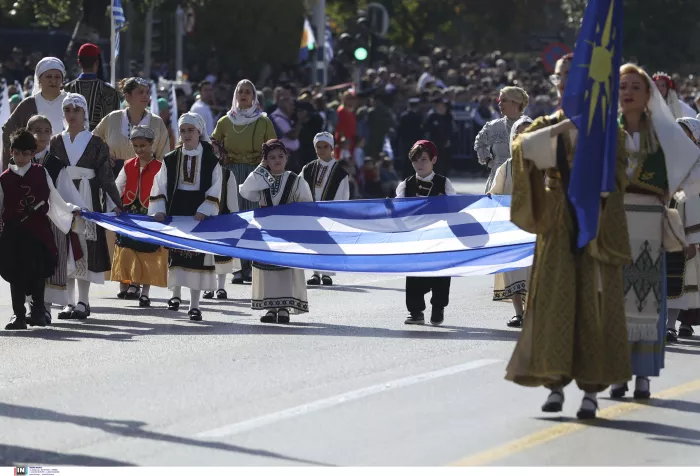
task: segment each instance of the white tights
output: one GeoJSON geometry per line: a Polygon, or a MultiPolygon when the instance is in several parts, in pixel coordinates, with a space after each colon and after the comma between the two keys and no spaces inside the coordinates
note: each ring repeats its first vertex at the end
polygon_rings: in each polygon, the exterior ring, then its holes
{"type": "MultiPolygon", "coordinates": [[[[201,291],[199,290],[190,289],[190,305],[189,310],[195,309],[199,309],[201,291]]],[[[174,286],[171,288],[172,294],[172,298],[177,298],[181,299],[182,293],[182,286],[174,286]]]]}

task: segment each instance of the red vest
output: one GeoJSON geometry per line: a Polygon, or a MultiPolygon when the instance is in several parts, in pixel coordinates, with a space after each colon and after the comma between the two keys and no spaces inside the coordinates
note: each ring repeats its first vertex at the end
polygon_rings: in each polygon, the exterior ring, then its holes
{"type": "Polygon", "coordinates": [[[143,170],[140,175],[140,168],[138,156],[125,162],[124,169],[127,178],[125,188],[122,195],[122,199],[124,206],[131,205],[138,198],[142,206],[147,208],[149,204],[149,199],[152,186],[156,175],[160,170],[162,162],[154,158],[143,170]]]}

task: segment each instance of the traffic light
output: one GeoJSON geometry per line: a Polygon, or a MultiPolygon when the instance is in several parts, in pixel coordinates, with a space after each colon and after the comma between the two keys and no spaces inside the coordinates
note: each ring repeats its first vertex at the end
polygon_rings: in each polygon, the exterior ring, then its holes
{"type": "Polygon", "coordinates": [[[369,23],[366,17],[362,16],[357,19],[357,30],[354,38],[353,55],[354,60],[361,64],[366,62],[370,54],[370,38],[371,34],[369,28],[369,23]]]}

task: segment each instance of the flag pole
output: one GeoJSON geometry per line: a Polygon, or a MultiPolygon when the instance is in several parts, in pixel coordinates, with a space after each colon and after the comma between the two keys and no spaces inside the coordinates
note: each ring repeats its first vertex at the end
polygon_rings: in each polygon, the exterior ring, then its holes
{"type": "Polygon", "coordinates": [[[116,36],[116,30],[114,8],[113,2],[110,8],[111,14],[110,43],[111,47],[110,62],[110,82],[112,86],[116,87],[116,52],[115,48],[116,36]]]}

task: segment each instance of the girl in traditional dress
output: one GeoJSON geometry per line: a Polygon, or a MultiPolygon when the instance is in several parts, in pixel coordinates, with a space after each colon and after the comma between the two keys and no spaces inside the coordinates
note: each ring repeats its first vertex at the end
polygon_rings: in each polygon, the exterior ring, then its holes
{"type": "Polygon", "coordinates": [[[667,73],[661,72],[657,72],[652,78],[662,97],[670,109],[673,116],[677,119],[685,117],[695,117],[695,112],[691,106],[680,100],[678,96],[676,83],[667,73]]]}
{"type": "MultiPolygon", "coordinates": [[[[124,109],[114,111],[104,117],[92,133],[103,139],[109,147],[112,166],[115,177],[119,174],[124,162],[131,159],[137,155],[130,140],[130,132],[133,127],[140,125],[147,127],[154,131],[155,137],[152,149],[156,160],[162,160],[165,154],[171,150],[168,130],[160,116],[151,114],[147,109],[151,102],[151,83],[147,79],[135,77],[119,80],[118,88],[125,98],[126,105],[124,109]]],[[[111,231],[107,231],[109,253],[112,258],[114,252],[115,234],[111,231]]],[[[139,288],[130,287],[125,294],[128,299],[138,299],[140,294],[139,288]]],[[[105,279],[112,279],[108,274],[105,279]]]]}
{"type": "MultiPolygon", "coordinates": [[[[494,276],[494,282],[493,301],[500,301],[511,299],[515,310],[515,314],[506,325],[509,327],[518,328],[522,327],[523,311],[523,296],[525,296],[527,291],[527,283],[529,268],[522,268],[517,270],[504,273],[499,273],[494,276]]],[[[492,186],[488,193],[499,195],[511,195],[513,189],[512,176],[512,159],[509,159],[497,169],[492,186]]],[[[524,116],[514,123],[510,138],[511,149],[512,147],[513,139],[527,128],[533,121],[528,116],[524,116]]]]}
{"type": "Polygon", "coordinates": [[[51,123],[54,134],[58,134],[64,129],[62,103],[67,94],[61,90],[65,74],[65,67],[60,59],[52,57],[47,57],[39,61],[35,69],[34,84],[31,96],[25,99],[19,104],[3,127],[3,149],[2,170],[6,169],[9,163],[9,135],[20,127],[26,127],[28,121],[33,115],[40,114],[46,116],[51,123]]]}
{"type": "MultiPolygon", "coordinates": [[[[27,128],[34,136],[37,142],[37,153],[34,158],[33,162],[44,166],[50,177],[55,188],[64,200],[81,208],[85,208],[85,204],[70,178],[66,166],[63,162],[50,152],[50,143],[52,132],[52,124],[46,116],[36,115],[31,117],[27,124],[27,128]]],[[[72,239],[76,253],[80,256],[82,255],[77,236],[73,230],[66,234],[52,222],[50,224],[57,251],[57,261],[53,275],[46,280],[44,299],[47,323],[51,323],[51,304],[57,304],[63,307],[73,302],[68,295],[67,284],[67,271],[75,269],[75,261],[71,260],[69,265],[69,255],[68,248],[72,239]]],[[[80,231],[84,229],[83,220],[78,218],[72,226],[80,231]]],[[[31,303],[33,308],[35,303],[31,303]]]]}
{"type": "MultiPolygon", "coordinates": [[[[620,92],[621,122],[625,132],[626,148],[629,155],[627,173],[629,181],[625,195],[625,210],[632,254],[632,264],[625,266],[623,273],[625,284],[625,309],[633,375],[636,376],[634,398],[645,399],[650,397],[650,377],[659,376],[664,364],[664,343],[666,326],[667,294],[665,251],[682,251],[684,238],[682,223],[675,223],[665,205],[672,195],[686,184],[686,180],[700,156],[700,151],[678,125],[656,86],[646,73],[636,65],[626,64],[620,69],[620,92]],[[665,227],[671,233],[664,233],[665,227]]],[[[620,382],[611,387],[611,397],[622,398],[628,389],[627,382],[620,382]]],[[[687,179],[689,185],[696,179],[687,179]]]]}
{"type": "MultiPolygon", "coordinates": [[[[693,335],[692,325],[699,323],[698,316],[700,316],[700,294],[697,289],[700,284],[700,256],[697,252],[697,247],[700,242],[700,196],[692,193],[683,203],[672,200],[671,205],[678,209],[685,228],[686,240],[689,245],[683,257],[684,261],[683,272],[679,279],[681,287],[678,299],[671,299],[670,289],[669,293],[666,342],[676,342],[679,336],[684,337],[689,337],[693,335]],[[681,322],[680,329],[676,330],[676,320],[681,322]]],[[[700,147],[700,121],[695,118],[687,118],[676,119],[688,137],[700,147]]],[[[669,289],[671,285],[669,277],[669,289]]]]}
{"type": "MultiPolygon", "coordinates": [[[[280,139],[273,139],[264,143],[262,149],[262,159],[260,163],[240,187],[240,195],[248,201],[259,203],[262,208],[297,202],[313,202],[310,187],[303,178],[285,169],[290,154],[280,139]]],[[[260,320],[265,323],[290,323],[290,307],[294,313],[308,312],[307,290],[303,270],[282,267],[260,263],[253,263],[252,292],[251,309],[268,311],[260,320]]]]}
{"type": "MultiPolygon", "coordinates": [[[[150,307],[149,291],[151,286],[167,287],[167,277],[168,251],[163,247],[135,240],[123,235],[117,235],[111,274],[111,279],[120,283],[120,296],[126,298],[138,297],[140,307],[150,307]],[[138,296],[138,287],[142,286],[140,296],[138,296]]],[[[125,211],[134,214],[147,215],[150,195],[155,177],[161,168],[161,161],[155,159],[152,147],[155,139],[155,132],[147,126],[135,126],[131,131],[131,141],[136,157],[126,161],[116,180],[116,185],[121,196],[125,211]]]]}
{"type": "MultiPolygon", "coordinates": [[[[220,152],[224,166],[232,172],[237,183],[241,184],[258,165],[263,143],[277,137],[272,122],[262,110],[258,102],[256,88],[250,80],[244,79],[239,82],[235,88],[231,110],[219,120],[213,133],[212,137],[220,152]]],[[[241,260],[242,269],[234,274],[232,283],[239,284],[252,279],[251,268],[251,262],[247,260],[241,260]]],[[[250,201],[241,196],[239,200],[239,211],[245,211],[257,208],[257,204],[250,201]]]]}
{"type": "Polygon", "coordinates": [[[476,137],[474,147],[480,163],[491,169],[485,189],[486,193],[490,190],[497,170],[511,155],[509,141],[513,125],[522,115],[529,102],[529,96],[522,88],[510,86],[502,89],[499,98],[499,108],[503,117],[487,122],[476,137]]]}
{"type": "MultiPolygon", "coordinates": [[[[101,199],[101,194],[107,197],[108,206],[107,211],[121,213],[121,199],[116,186],[110,163],[108,146],[101,139],[90,132],[87,118],[88,108],[85,98],[80,94],[68,93],[63,102],[64,116],[68,129],[52,138],[50,144],[50,152],[62,162],[88,210],[100,212],[104,211],[101,199]]],[[[110,271],[111,267],[104,228],[86,221],[84,233],[78,235],[82,256],[79,260],[73,246],[70,247],[69,263],[75,259],[75,269],[68,272],[67,286],[69,303],[58,316],[59,319],[86,319],[90,314],[89,292],[91,283],[103,284],[105,272],[110,271]],[[78,301],[75,305],[75,293],[76,281],[78,289],[78,301]]]]}
{"type": "MultiPolygon", "coordinates": [[[[196,113],[184,113],[178,121],[179,134],[182,145],[165,156],[160,170],[156,176],[152,187],[148,210],[148,214],[154,216],[157,221],[164,221],[166,216],[181,217],[194,217],[198,222],[219,213],[222,184],[222,170],[207,133],[204,119],[196,113]]],[[[172,296],[168,303],[168,310],[178,311],[181,301],[182,286],[190,288],[190,305],[188,313],[190,320],[202,321],[202,314],[199,308],[201,290],[215,289],[216,283],[214,256],[197,252],[169,249],[168,285],[172,292],[172,296]]]]}

